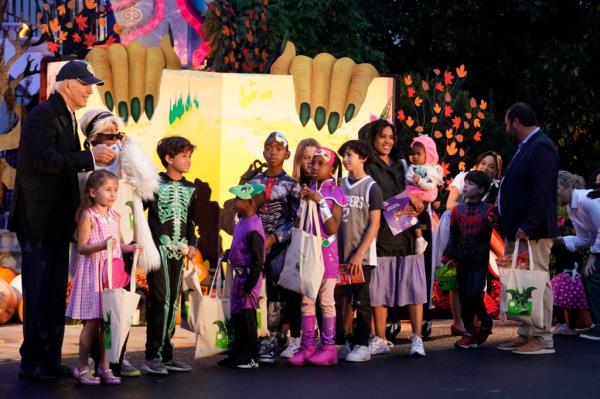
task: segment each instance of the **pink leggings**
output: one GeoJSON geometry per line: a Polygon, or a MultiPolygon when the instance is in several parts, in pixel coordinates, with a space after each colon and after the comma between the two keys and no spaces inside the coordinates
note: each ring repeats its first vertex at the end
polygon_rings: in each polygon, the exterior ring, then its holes
{"type": "MultiPolygon", "coordinates": [[[[323,317],[336,317],[334,294],[334,291],[337,280],[335,277],[322,280],[318,295],[318,297],[323,317]]],[[[312,316],[316,315],[316,301],[311,299],[307,296],[303,296],[301,306],[302,315],[308,315],[312,316]]]]}

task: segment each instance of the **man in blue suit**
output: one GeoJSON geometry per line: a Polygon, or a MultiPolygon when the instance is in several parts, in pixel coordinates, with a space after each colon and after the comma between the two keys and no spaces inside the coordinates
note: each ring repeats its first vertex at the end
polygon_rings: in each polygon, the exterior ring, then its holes
{"type": "MultiPolygon", "coordinates": [[[[519,144],[515,154],[502,181],[498,200],[502,230],[506,241],[505,254],[512,254],[516,239],[520,239],[524,249],[528,239],[531,245],[531,256],[535,269],[549,273],[549,261],[553,240],[557,235],[557,182],[559,166],[559,159],[554,142],[538,127],[535,113],[530,105],[523,103],[514,103],[504,115],[507,134],[515,137],[519,144]]],[[[527,354],[534,355],[555,353],[551,328],[553,300],[551,287],[549,281],[543,294],[544,310],[543,329],[523,322],[518,329],[518,337],[500,345],[497,349],[511,351],[517,354],[527,354]]]]}

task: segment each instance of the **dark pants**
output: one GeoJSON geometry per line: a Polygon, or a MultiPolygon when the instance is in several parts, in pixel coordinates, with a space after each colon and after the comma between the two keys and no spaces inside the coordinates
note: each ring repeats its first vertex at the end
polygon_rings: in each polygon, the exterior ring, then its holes
{"type": "Polygon", "coordinates": [[[179,300],[179,296],[181,288],[183,258],[181,259],[168,259],[168,261],[163,263],[160,269],[147,274],[148,287],[147,310],[147,339],[145,356],[147,360],[158,358],[165,362],[169,362],[173,357],[173,346],[171,340],[174,334],[179,300]]]}
{"type": "Polygon", "coordinates": [[[61,366],[61,351],[64,334],[64,329],[69,252],[69,241],[60,242],[28,240],[18,237],[22,253],[22,289],[24,305],[23,341],[20,349],[21,359],[21,368],[25,371],[31,371],[39,366],[51,368],[61,366]]]}
{"type": "Polygon", "coordinates": [[[357,312],[356,325],[355,329],[352,335],[352,344],[367,346],[369,339],[371,330],[372,310],[370,301],[369,286],[371,274],[373,266],[363,266],[363,272],[365,280],[365,284],[353,284],[335,287],[334,295],[336,306],[336,343],[341,344],[346,342],[344,327],[345,310],[346,304],[352,303],[357,312]]]}
{"type": "Polygon", "coordinates": [[[583,277],[583,281],[586,294],[592,318],[593,323],[596,325],[600,324],[600,255],[597,254],[595,264],[595,272],[591,276],[587,276],[583,277]]]}
{"type": "Polygon", "coordinates": [[[301,307],[302,295],[298,293],[285,289],[284,288],[285,302],[285,308],[284,323],[286,322],[289,324],[291,337],[295,338],[299,338],[301,334],[301,307]]]}
{"type": "Polygon", "coordinates": [[[232,315],[232,320],[234,331],[234,341],[232,358],[239,358],[243,356],[247,360],[253,359],[256,360],[258,355],[257,318],[256,309],[245,309],[241,313],[232,315]]]}
{"type": "Polygon", "coordinates": [[[491,315],[487,311],[484,300],[484,289],[487,276],[487,268],[482,267],[474,267],[470,269],[464,268],[459,265],[457,272],[457,283],[461,308],[461,316],[466,332],[474,334],[473,325],[474,316],[477,315],[481,323],[481,328],[491,330],[493,323],[491,315]]]}

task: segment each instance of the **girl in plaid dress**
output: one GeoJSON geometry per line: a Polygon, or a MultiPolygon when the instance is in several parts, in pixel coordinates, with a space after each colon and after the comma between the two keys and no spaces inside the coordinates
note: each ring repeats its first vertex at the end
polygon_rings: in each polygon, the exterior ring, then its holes
{"type": "Polygon", "coordinates": [[[111,208],[116,199],[118,187],[118,179],[114,174],[106,170],[97,170],[90,175],[86,184],[84,196],[77,214],[78,224],[78,247],[79,259],[66,315],[73,319],[84,320],[85,324],[80,334],[79,365],[73,372],[74,376],[84,385],[98,385],[102,381],[107,384],[120,384],[120,378],[114,376],[109,367],[108,359],[105,355],[102,330],[102,314],[101,293],[104,287],[102,275],[107,262],[108,254],[106,250],[108,242],[112,239],[114,251],[111,257],[120,259],[123,252],[133,252],[140,247],[136,244],[128,245],[123,244],[119,230],[120,215],[111,208]],[[101,341],[101,363],[97,370],[98,376],[93,376],[89,373],[88,360],[91,345],[97,334],[101,341]]]}

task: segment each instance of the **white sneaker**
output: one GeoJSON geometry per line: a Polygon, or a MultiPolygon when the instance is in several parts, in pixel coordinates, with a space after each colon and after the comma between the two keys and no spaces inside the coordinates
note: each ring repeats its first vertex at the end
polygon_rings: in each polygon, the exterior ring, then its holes
{"type": "Polygon", "coordinates": [[[338,359],[346,358],[349,353],[351,353],[352,349],[350,346],[351,345],[347,342],[343,345],[336,345],[337,351],[337,355],[338,359]]]}
{"type": "Polygon", "coordinates": [[[422,338],[414,334],[411,338],[411,345],[410,356],[419,357],[424,357],[426,356],[423,343],[422,338]]]}
{"type": "Polygon", "coordinates": [[[345,360],[349,362],[365,362],[371,360],[371,353],[369,347],[362,345],[355,345],[351,352],[346,355],[345,360]]]}
{"type": "Polygon", "coordinates": [[[568,324],[564,323],[562,324],[558,324],[552,331],[554,335],[560,335],[573,336],[577,335],[577,332],[573,329],[569,328],[568,324]]]}
{"type": "Polygon", "coordinates": [[[297,338],[291,337],[293,338],[290,338],[287,346],[283,352],[281,352],[280,357],[283,358],[287,358],[285,359],[291,358],[298,349],[300,346],[301,338],[297,338]]]}
{"type": "Polygon", "coordinates": [[[374,336],[369,342],[369,347],[370,353],[371,355],[386,354],[390,353],[390,348],[387,341],[377,336],[374,336]]]}
{"type": "Polygon", "coordinates": [[[415,241],[415,253],[418,255],[425,253],[428,243],[423,237],[417,237],[415,241]]]}

